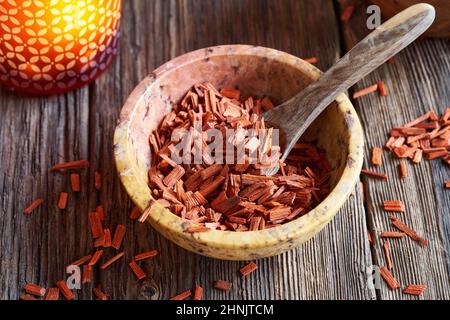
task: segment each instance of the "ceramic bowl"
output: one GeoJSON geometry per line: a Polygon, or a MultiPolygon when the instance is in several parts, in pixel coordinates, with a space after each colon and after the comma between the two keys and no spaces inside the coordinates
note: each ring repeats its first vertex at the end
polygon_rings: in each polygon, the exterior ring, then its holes
{"type": "MultiPolygon", "coordinates": [[[[135,204],[143,210],[147,207],[152,198],[148,184],[148,171],[151,165],[151,152],[148,141],[149,134],[156,128],[163,118],[195,83],[210,82],[217,87],[238,87],[244,95],[269,96],[276,103],[280,103],[290,98],[320,76],[321,72],[314,66],[292,55],[272,49],[245,45],[227,45],[198,50],[173,59],[151,73],[133,91],[122,108],[114,136],[114,151],[116,164],[122,183],[135,204]]],[[[229,260],[249,260],[276,255],[293,248],[313,237],[333,218],[350,194],[358,180],[363,159],[363,134],[361,124],[351,103],[345,94],[341,94],[303,135],[302,140],[313,141],[326,150],[328,159],[332,167],[331,180],[332,191],[319,205],[307,214],[286,224],[265,230],[246,232],[237,232],[213,230],[201,233],[188,233],[184,231],[192,223],[182,219],[160,205],[154,206],[147,220],[154,229],[173,242],[186,249],[202,255],[229,260]]]]}

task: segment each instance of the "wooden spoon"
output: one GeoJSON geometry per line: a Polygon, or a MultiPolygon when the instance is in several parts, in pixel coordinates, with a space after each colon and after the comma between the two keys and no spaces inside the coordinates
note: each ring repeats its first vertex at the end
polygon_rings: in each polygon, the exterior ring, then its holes
{"type": "MultiPolygon", "coordinates": [[[[397,53],[407,46],[427,30],[434,20],[435,16],[434,6],[422,3],[409,7],[381,25],[355,46],[318,79],[288,101],[266,112],[263,116],[268,126],[280,129],[280,143],[282,150],[281,161],[285,160],[292,148],[304,132],[329,104],[333,102],[338,95],[346,90],[397,53]]],[[[278,166],[264,172],[269,175],[276,173],[278,166]]]]}

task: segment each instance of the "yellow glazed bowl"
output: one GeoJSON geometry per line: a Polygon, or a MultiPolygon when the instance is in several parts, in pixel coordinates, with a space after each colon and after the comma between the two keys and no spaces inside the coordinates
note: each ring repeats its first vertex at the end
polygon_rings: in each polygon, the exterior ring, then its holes
{"type": "MultiPolygon", "coordinates": [[[[151,165],[151,158],[148,140],[149,134],[156,128],[163,118],[194,84],[202,82],[210,82],[218,87],[237,87],[246,95],[269,95],[277,104],[287,100],[320,76],[320,70],[299,58],[273,49],[243,45],[226,45],[198,50],[173,59],[154,71],[141,82],[130,95],[122,109],[114,137],[114,150],[116,164],[122,183],[135,204],[143,210],[147,207],[152,198],[148,184],[148,171],[151,165]]],[[[154,206],[147,220],[162,235],[185,249],[207,256],[229,260],[251,260],[276,255],[293,248],[313,237],[330,221],[345,202],[358,180],[363,158],[363,133],[359,119],[351,103],[345,94],[341,94],[317,120],[303,136],[301,140],[314,141],[325,150],[332,169],[330,182],[333,190],[315,209],[295,220],[277,227],[259,231],[239,232],[213,230],[201,233],[188,233],[183,231],[192,223],[182,219],[159,205],[154,206]]]]}

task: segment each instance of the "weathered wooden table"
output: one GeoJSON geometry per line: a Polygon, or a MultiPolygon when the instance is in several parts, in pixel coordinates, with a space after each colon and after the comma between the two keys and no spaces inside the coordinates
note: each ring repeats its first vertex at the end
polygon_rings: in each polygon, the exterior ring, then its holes
{"type": "MultiPolygon", "coordinates": [[[[259,270],[243,280],[237,271],[244,263],[213,260],[190,253],[170,243],[147,225],[135,223],[127,217],[132,206],[116,175],[112,152],[112,136],[119,110],[130,92],[145,75],[166,61],[180,54],[199,48],[221,44],[240,43],[273,47],[301,57],[319,57],[318,68],[326,69],[363,34],[368,32],[365,26],[365,3],[360,4],[349,25],[343,26],[339,21],[340,10],[338,4],[328,0],[138,0],[123,2],[122,33],[120,53],[111,68],[93,84],[68,94],[48,97],[27,97],[1,89],[0,97],[0,299],[15,299],[22,294],[22,286],[29,281],[49,287],[65,276],[65,265],[93,250],[88,228],[87,213],[101,203],[105,206],[107,214],[106,223],[114,229],[117,223],[126,223],[125,259],[104,271],[94,273],[95,281],[76,293],[80,299],[92,298],[92,287],[99,282],[113,299],[163,299],[190,288],[197,282],[205,288],[205,299],[411,299],[399,290],[392,291],[383,283],[378,291],[367,285],[367,267],[385,264],[381,240],[369,246],[367,229],[373,234],[389,228],[388,215],[379,208],[383,200],[400,198],[406,203],[405,221],[430,240],[429,247],[421,247],[409,240],[390,241],[395,266],[393,273],[401,284],[424,283],[429,285],[423,299],[450,299],[450,192],[442,187],[443,180],[450,180],[450,169],[437,160],[410,167],[410,176],[404,181],[396,180],[398,162],[385,153],[382,169],[392,177],[388,183],[363,179],[364,198],[360,186],[331,223],[316,237],[299,248],[279,256],[258,261],[259,270]],[[104,186],[100,193],[94,190],[92,170],[82,172],[82,180],[90,185],[79,194],[70,194],[70,204],[67,210],[59,211],[56,207],[59,192],[70,189],[67,176],[48,172],[52,164],[77,159],[90,159],[93,169],[99,168],[104,177],[104,186]],[[134,253],[156,248],[160,251],[159,256],[145,262],[144,267],[149,276],[142,284],[137,282],[125,263],[134,253]],[[45,204],[30,216],[23,215],[22,209],[36,197],[46,198],[45,204]],[[233,290],[227,293],[212,289],[212,283],[217,277],[234,282],[233,290]]],[[[355,101],[365,132],[367,155],[373,145],[382,146],[390,128],[405,123],[431,109],[441,113],[450,103],[450,42],[446,40],[424,40],[414,44],[397,56],[395,64],[383,66],[358,84],[356,90],[379,80],[385,81],[390,95],[384,98],[374,94],[355,101]]]]}

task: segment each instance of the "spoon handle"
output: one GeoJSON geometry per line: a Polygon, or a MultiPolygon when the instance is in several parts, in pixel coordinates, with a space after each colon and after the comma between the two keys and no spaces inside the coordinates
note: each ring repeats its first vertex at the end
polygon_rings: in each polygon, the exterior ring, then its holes
{"type": "Polygon", "coordinates": [[[283,152],[282,160],[284,160],[294,144],[306,129],[335,98],[408,45],[421,35],[433,22],[435,15],[434,7],[427,4],[417,4],[406,9],[378,27],[354,47],[334,65],[317,80],[291,99],[265,113],[264,117],[267,122],[279,128],[281,133],[283,152]]]}

